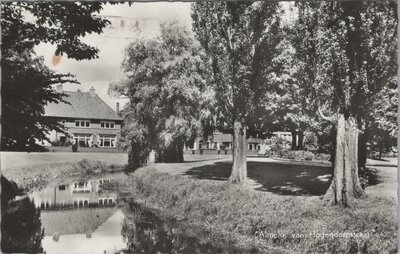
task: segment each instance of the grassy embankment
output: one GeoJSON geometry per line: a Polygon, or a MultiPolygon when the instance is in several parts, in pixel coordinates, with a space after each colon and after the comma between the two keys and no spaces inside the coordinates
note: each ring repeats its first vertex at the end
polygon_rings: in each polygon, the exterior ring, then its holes
{"type": "Polygon", "coordinates": [[[397,253],[396,244],[397,225],[396,221],[396,204],[387,199],[371,196],[367,196],[359,200],[354,208],[347,208],[323,206],[319,197],[284,196],[265,192],[256,191],[249,187],[233,185],[224,182],[205,180],[197,180],[177,175],[170,175],[148,167],[139,170],[130,176],[130,189],[136,199],[145,200],[147,205],[159,208],[172,216],[183,219],[187,223],[204,228],[218,234],[222,234],[236,241],[241,245],[252,245],[267,249],[272,246],[282,250],[282,253],[397,253]],[[365,233],[364,237],[340,237],[329,235],[323,237],[313,233],[354,233],[365,233]]]}
{"type": "Polygon", "coordinates": [[[46,187],[50,183],[64,182],[64,180],[77,179],[83,180],[95,177],[99,177],[112,174],[118,178],[122,178],[122,173],[124,169],[124,165],[118,164],[105,163],[100,161],[89,161],[85,159],[78,162],[67,162],[28,166],[23,166],[25,167],[2,170],[2,174],[9,180],[13,181],[25,192],[29,192],[46,187]]]}

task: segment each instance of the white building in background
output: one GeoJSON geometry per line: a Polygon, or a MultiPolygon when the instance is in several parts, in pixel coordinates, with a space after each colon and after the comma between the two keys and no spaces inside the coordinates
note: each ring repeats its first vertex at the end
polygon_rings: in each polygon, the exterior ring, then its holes
{"type": "MultiPolygon", "coordinates": [[[[232,134],[218,131],[206,140],[203,138],[198,138],[194,141],[193,145],[186,145],[184,149],[193,151],[202,150],[231,150],[233,145],[233,138],[232,134]]],[[[273,132],[271,136],[264,139],[257,136],[247,138],[247,151],[256,151],[268,149],[274,144],[277,138],[281,138],[287,141],[288,149],[290,148],[289,144],[293,143],[292,136],[292,132],[286,132],[280,131],[276,132],[273,132]]]]}
{"type": "MultiPolygon", "coordinates": [[[[110,107],[96,94],[93,88],[88,92],[76,91],[77,92],[63,91],[68,96],[63,99],[69,103],[50,103],[45,106],[45,110],[44,117],[54,119],[63,124],[65,129],[66,133],[61,133],[54,130],[47,136],[51,142],[57,142],[64,145],[66,142],[77,143],[82,147],[91,147],[116,148],[117,136],[121,128],[123,120],[119,115],[119,105],[117,102],[115,111],[110,107]]],[[[62,90],[61,85],[56,88],[62,90]]]]}
{"type": "Polygon", "coordinates": [[[273,132],[273,135],[278,138],[281,138],[289,142],[292,142],[292,133],[290,132],[285,132],[280,131],[276,132],[273,132]]]}

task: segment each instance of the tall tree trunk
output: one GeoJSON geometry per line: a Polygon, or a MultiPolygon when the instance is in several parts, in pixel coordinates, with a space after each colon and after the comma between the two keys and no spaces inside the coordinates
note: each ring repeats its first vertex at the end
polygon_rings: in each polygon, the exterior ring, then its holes
{"type": "Polygon", "coordinates": [[[231,174],[229,181],[233,183],[242,184],[246,181],[247,177],[247,168],[246,153],[247,147],[246,134],[246,130],[242,123],[235,121],[234,125],[233,146],[233,162],[231,174]]]}
{"type": "Polygon", "coordinates": [[[140,144],[136,142],[133,142],[132,141],[130,150],[128,154],[128,164],[126,170],[128,172],[132,172],[139,168],[141,165],[141,158],[140,153],[141,149],[140,148],[140,144]]]}
{"type": "Polygon", "coordinates": [[[358,148],[359,148],[358,153],[358,164],[359,170],[364,170],[366,165],[367,157],[367,144],[369,136],[369,124],[368,119],[363,120],[362,118],[358,121],[362,124],[359,124],[359,129],[363,131],[359,133],[359,137],[358,148]]]}
{"type": "Polygon", "coordinates": [[[342,114],[340,114],[337,124],[336,139],[336,149],[334,165],[334,173],[331,185],[324,197],[324,202],[327,204],[336,205],[351,206],[354,199],[359,197],[364,193],[359,181],[358,170],[358,130],[355,118],[350,116],[347,118],[342,114]]]}
{"type": "Polygon", "coordinates": [[[298,139],[297,134],[297,132],[295,131],[291,131],[292,135],[292,148],[290,149],[295,150],[296,150],[297,142],[297,137],[298,139]]]}
{"type": "Polygon", "coordinates": [[[298,133],[298,137],[297,150],[302,150],[303,148],[304,133],[301,129],[298,133]]]}
{"type": "Polygon", "coordinates": [[[157,151],[156,160],[156,162],[163,163],[179,163],[184,161],[183,152],[184,142],[180,141],[181,140],[176,140],[166,149],[157,151]]]}

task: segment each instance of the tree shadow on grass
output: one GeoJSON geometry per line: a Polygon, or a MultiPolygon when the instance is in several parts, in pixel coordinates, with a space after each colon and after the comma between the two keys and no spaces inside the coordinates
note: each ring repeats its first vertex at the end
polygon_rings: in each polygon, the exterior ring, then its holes
{"type": "MultiPolygon", "coordinates": [[[[267,191],[282,195],[293,195],[316,196],[323,195],[329,187],[331,180],[332,170],[330,167],[322,166],[297,165],[266,162],[252,162],[248,162],[248,177],[261,185],[255,189],[262,191],[267,191]]],[[[218,162],[213,164],[190,169],[185,174],[199,179],[220,180],[226,180],[229,178],[232,164],[231,162],[218,162]]]]}
{"type": "MultiPolygon", "coordinates": [[[[266,191],[282,195],[313,196],[319,196],[325,194],[330,185],[333,172],[331,166],[319,166],[287,164],[268,162],[257,162],[252,161],[247,162],[248,170],[248,177],[261,185],[255,190],[266,191]]],[[[184,173],[195,178],[202,179],[226,181],[230,175],[232,164],[231,162],[217,162],[213,164],[192,168],[184,173]]],[[[364,173],[367,177],[367,186],[375,185],[379,183],[376,172],[376,170],[369,169],[364,173]]]]}

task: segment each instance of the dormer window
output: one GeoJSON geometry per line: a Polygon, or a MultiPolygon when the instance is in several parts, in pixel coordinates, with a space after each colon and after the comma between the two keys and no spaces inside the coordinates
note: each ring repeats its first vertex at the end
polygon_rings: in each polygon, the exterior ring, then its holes
{"type": "Polygon", "coordinates": [[[78,127],[86,128],[90,127],[90,121],[88,120],[76,120],[75,122],[75,126],[78,127]]]}
{"type": "Polygon", "coordinates": [[[100,124],[101,128],[114,129],[115,127],[115,123],[110,121],[102,121],[100,124]]]}

